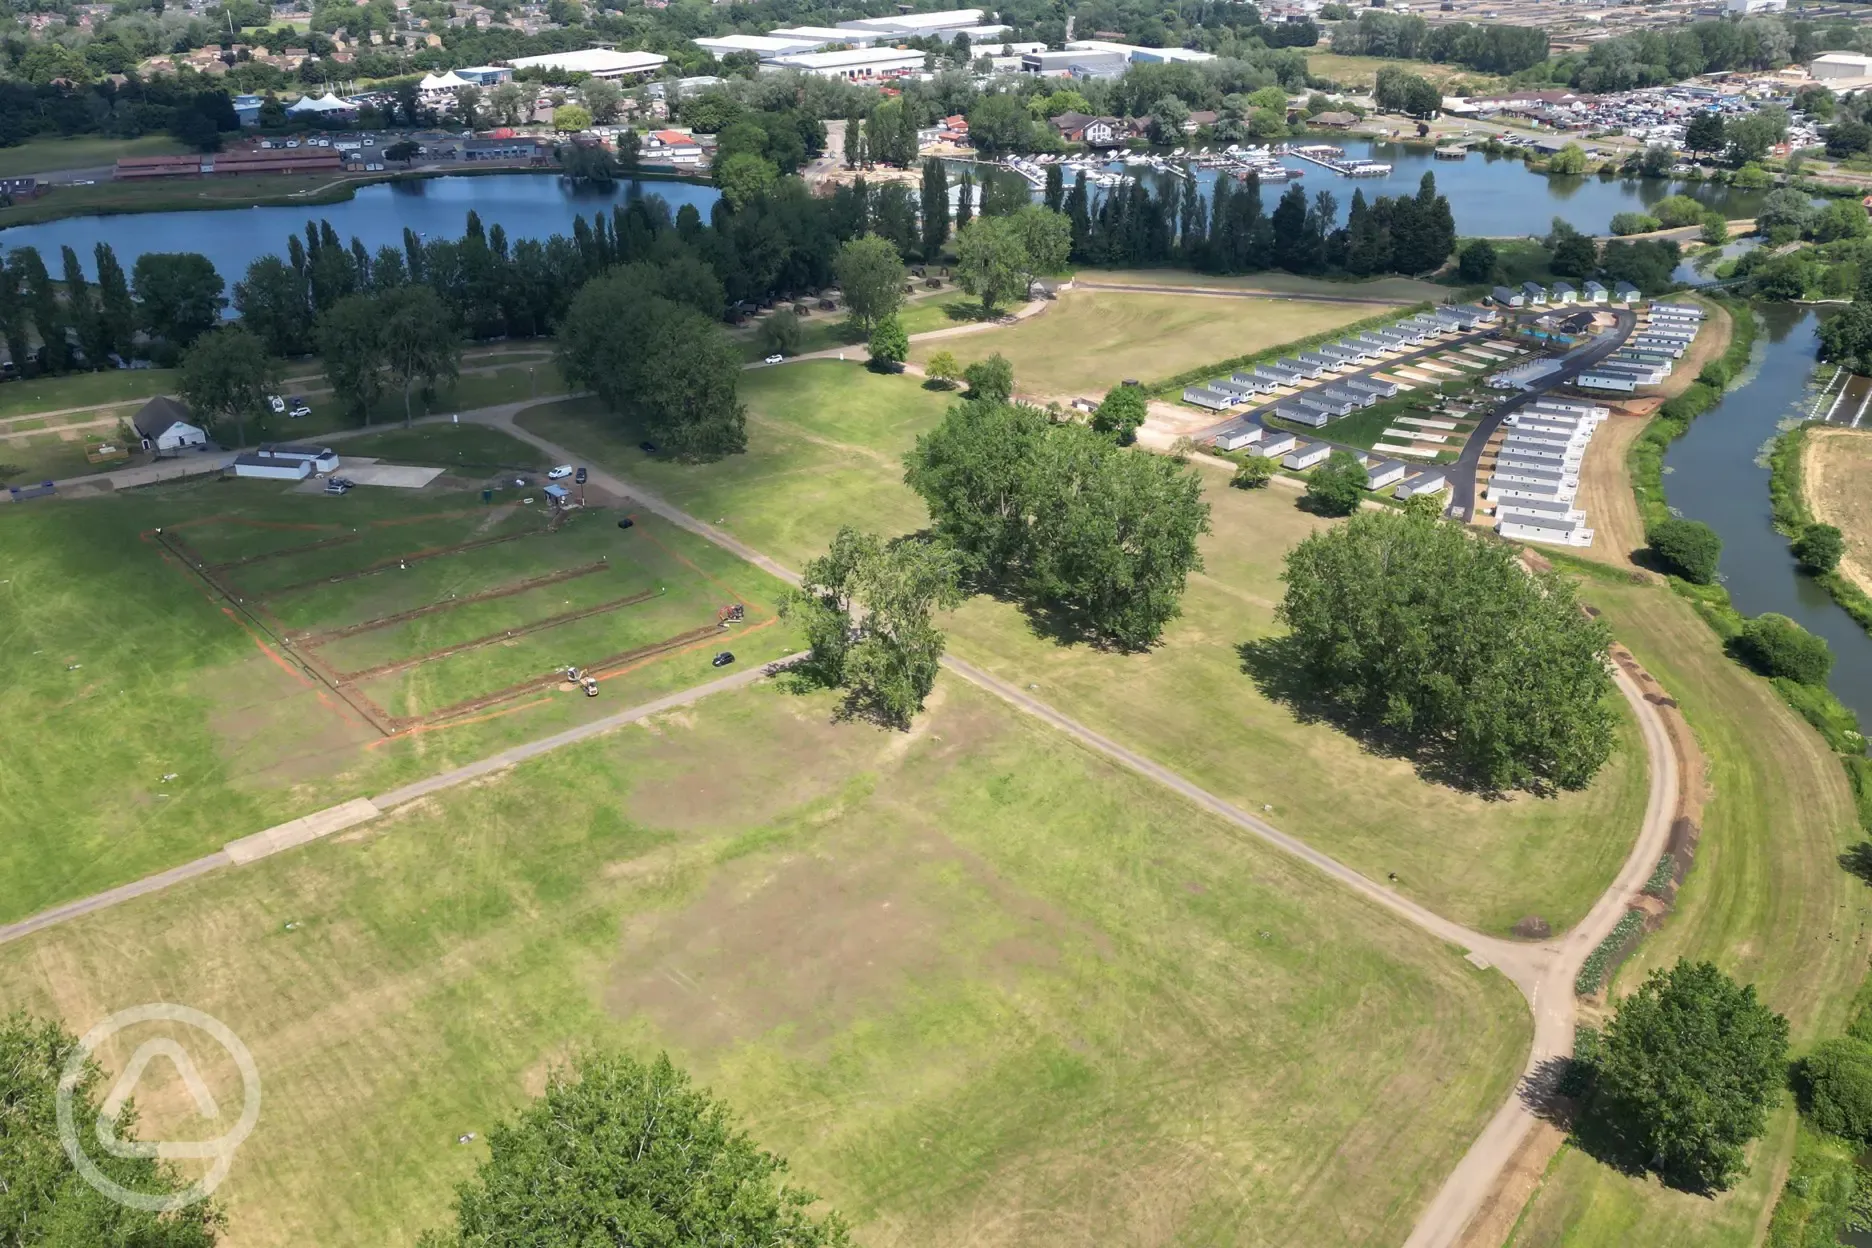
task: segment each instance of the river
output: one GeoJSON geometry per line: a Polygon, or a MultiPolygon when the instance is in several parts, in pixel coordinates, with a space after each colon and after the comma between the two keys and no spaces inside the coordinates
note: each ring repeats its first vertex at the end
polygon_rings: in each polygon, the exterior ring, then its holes
{"type": "Polygon", "coordinates": [[[1670,506],[1685,517],[1710,524],[1724,540],[1720,574],[1737,609],[1748,616],[1777,611],[1827,640],[1836,659],[1829,687],[1865,723],[1872,723],[1872,637],[1838,606],[1825,591],[1798,570],[1785,537],[1773,529],[1765,448],[1787,422],[1805,418],[1814,404],[1813,374],[1819,317],[1812,309],[1783,305],[1757,305],[1767,329],[1759,340],[1752,379],[1734,388],[1667,450],[1665,487],[1670,506]]]}
{"type": "Polygon", "coordinates": [[[690,181],[657,180],[621,181],[610,188],[575,187],[560,177],[544,174],[464,175],[376,184],[360,188],[350,201],[321,205],[241,208],[78,217],[0,230],[0,248],[35,246],[56,275],[61,246],[73,246],[92,277],[94,243],[109,241],[126,272],[143,252],[197,252],[207,256],[231,287],[258,256],[285,251],[287,235],[302,233],[306,220],[329,220],[342,241],[357,237],[372,251],[385,244],[400,245],[405,227],[438,239],[460,237],[468,211],[476,210],[485,226],[502,225],[510,239],[571,235],[575,216],[595,216],[624,201],[633,188],[666,199],[673,211],[685,204],[696,204],[706,219],[718,194],[712,186],[690,181]]]}
{"type": "MultiPolygon", "coordinates": [[[[706,213],[718,195],[711,186],[685,181],[621,182],[609,190],[577,189],[558,177],[539,173],[410,180],[362,187],[350,201],[323,205],[242,208],[79,217],[0,230],[0,249],[30,245],[38,248],[56,274],[60,247],[73,246],[90,274],[95,242],[109,241],[126,270],[145,252],[195,251],[206,255],[231,285],[259,255],[283,251],[287,234],[301,232],[307,219],[327,219],[342,239],[358,238],[370,249],[400,243],[405,227],[433,237],[458,237],[468,209],[478,211],[485,225],[501,224],[511,238],[570,234],[574,217],[607,211],[636,187],[678,206],[693,203],[706,213]]],[[[1424,172],[1434,172],[1439,188],[1450,200],[1460,235],[1515,236],[1544,233],[1557,214],[1587,233],[1607,233],[1614,213],[1643,208],[1679,190],[1694,195],[1733,218],[1753,217],[1762,194],[1706,184],[1675,185],[1659,179],[1552,178],[1528,172],[1520,161],[1474,154],[1461,161],[1436,160],[1426,147],[1335,136],[1349,155],[1393,163],[1388,177],[1351,180],[1298,160],[1308,192],[1330,189],[1338,199],[1342,218],[1356,188],[1368,196],[1414,194],[1424,172]]],[[[1270,211],[1282,188],[1267,185],[1262,194],[1270,211]]],[[[1197,178],[1206,195],[1215,175],[1202,170],[1197,178]]],[[[994,175],[1019,179],[1006,170],[994,175]]]]}

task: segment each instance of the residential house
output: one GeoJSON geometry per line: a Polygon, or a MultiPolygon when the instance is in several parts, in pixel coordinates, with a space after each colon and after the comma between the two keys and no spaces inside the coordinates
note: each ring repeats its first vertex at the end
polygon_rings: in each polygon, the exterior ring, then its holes
{"type": "Polygon", "coordinates": [[[640,157],[647,163],[667,164],[682,167],[695,167],[701,163],[703,150],[699,142],[690,134],[674,130],[665,129],[653,131],[646,135],[640,147],[640,157]]]}
{"type": "Polygon", "coordinates": [[[1101,116],[1096,117],[1074,112],[1068,112],[1049,119],[1050,123],[1064,141],[1106,147],[1121,141],[1125,132],[1125,124],[1118,118],[1101,116]]]}
{"type": "Polygon", "coordinates": [[[177,400],[164,396],[159,396],[148,401],[133,417],[132,425],[145,450],[151,450],[159,455],[207,445],[208,440],[205,429],[196,423],[187,408],[177,400]]]}

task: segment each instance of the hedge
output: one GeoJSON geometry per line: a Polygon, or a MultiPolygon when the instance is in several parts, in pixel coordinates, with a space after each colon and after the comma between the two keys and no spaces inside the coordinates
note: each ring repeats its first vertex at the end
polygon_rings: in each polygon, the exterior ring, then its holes
{"type": "Polygon", "coordinates": [[[1585,959],[1576,979],[1576,995],[1588,996],[1598,991],[1613,968],[1613,961],[1642,930],[1646,918],[1645,911],[1629,908],[1615,926],[1585,959]]]}
{"type": "Polygon", "coordinates": [[[1426,301],[1407,307],[1399,308],[1334,329],[1257,352],[1193,369],[1145,387],[1147,397],[1158,397],[1213,378],[1301,352],[1432,310],[1438,305],[1426,301]]]}

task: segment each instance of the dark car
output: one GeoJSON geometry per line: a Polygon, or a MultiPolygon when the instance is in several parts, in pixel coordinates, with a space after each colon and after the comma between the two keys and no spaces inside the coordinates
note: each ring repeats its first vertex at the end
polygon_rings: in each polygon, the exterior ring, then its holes
{"type": "Polygon", "coordinates": [[[640,449],[646,453],[655,453],[657,447],[648,440],[640,442],[640,449]]]}
{"type": "Polygon", "coordinates": [[[627,517],[620,519],[617,523],[617,527],[621,529],[628,529],[634,526],[634,519],[627,517]]]}
{"type": "Polygon", "coordinates": [[[575,476],[575,483],[581,485],[587,483],[588,471],[584,465],[577,468],[575,476]]]}
{"type": "Polygon", "coordinates": [[[714,656],[712,660],[712,666],[719,668],[727,666],[731,664],[735,661],[735,656],[730,651],[723,651],[714,656]]]}

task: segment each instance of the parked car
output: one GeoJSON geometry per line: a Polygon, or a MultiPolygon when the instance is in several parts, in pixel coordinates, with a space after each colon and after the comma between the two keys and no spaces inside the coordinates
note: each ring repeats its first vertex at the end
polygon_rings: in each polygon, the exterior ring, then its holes
{"type": "Polygon", "coordinates": [[[586,466],[579,466],[575,475],[575,483],[582,485],[586,483],[588,478],[588,472],[586,466]]]}
{"type": "Polygon", "coordinates": [[[285,400],[280,396],[276,395],[268,396],[268,404],[272,411],[277,414],[285,414],[287,410],[287,406],[285,400]]]}
{"type": "Polygon", "coordinates": [[[783,354],[777,353],[766,356],[764,362],[769,365],[781,363],[785,358],[783,354]]]}
{"type": "Polygon", "coordinates": [[[299,141],[295,139],[296,140],[290,140],[286,143],[286,147],[290,149],[297,149],[300,145],[299,141]]]}
{"type": "Polygon", "coordinates": [[[646,453],[655,453],[657,448],[654,444],[646,440],[640,443],[640,449],[646,453]]]}
{"type": "Polygon", "coordinates": [[[343,478],[331,478],[325,485],[324,492],[329,495],[343,495],[353,487],[353,483],[343,478]]]}
{"type": "Polygon", "coordinates": [[[549,480],[560,480],[571,476],[574,470],[571,465],[561,465],[550,469],[547,475],[549,480]]]}
{"type": "Polygon", "coordinates": [[[293,396],[289,413],[289,418],[299,418],[311,415],[312,409],[302,396],[293,396]]]}
{"type": "Polygon", "coordinates": [[[634,526],[634,519],[627,517],[620,519],[617,523],[617,527],[621,529],[628,529],[634,526]]]}
{"type": "Polygon", "coordinates": [[[732,664],[735,660],[735,656],[730,651],[723,651],[714,656],[712,660],[712,666],[716,668],[721,668],[732,664]]]}

